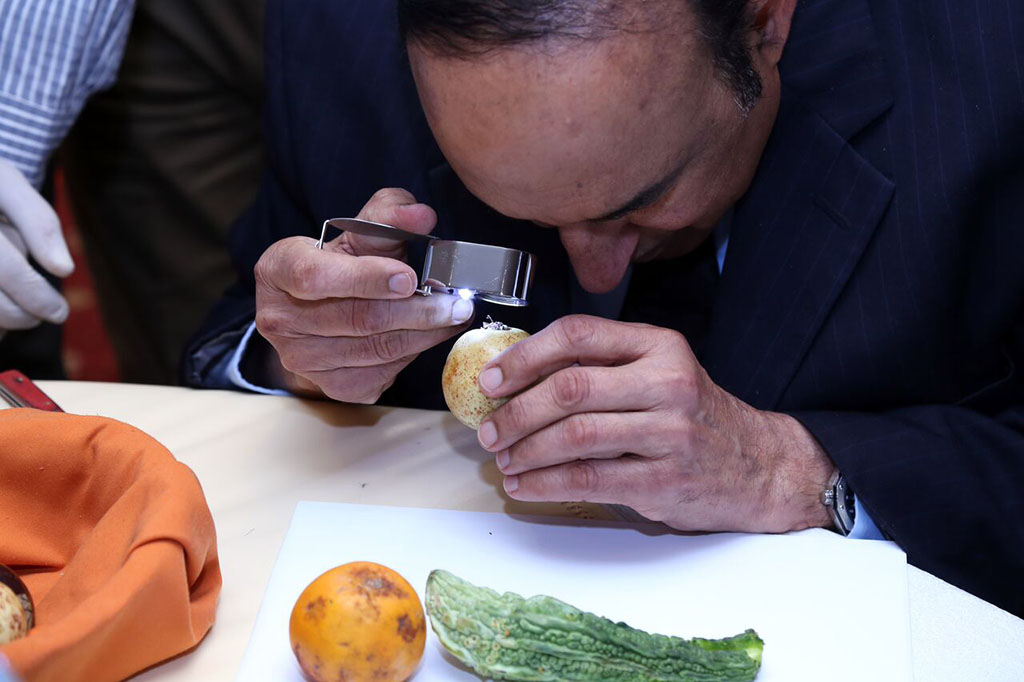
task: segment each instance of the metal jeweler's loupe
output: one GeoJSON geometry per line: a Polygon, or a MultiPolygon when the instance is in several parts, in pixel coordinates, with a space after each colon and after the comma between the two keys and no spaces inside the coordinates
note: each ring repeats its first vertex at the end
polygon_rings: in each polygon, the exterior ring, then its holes
{"type": "Polygon", "coordinates": [[[328,226],[360,235],[404,241],[426,241],[426,253],[418,293],[424,295],[439,292],[457,295],[466,299],[475,298],[507,306],[526,306],[533,278],[535,259],[533,255],[524,251],[463,241],[443,240],[430,235],[415,234],[388,225],[352,218],[334,218],[324,222],[317,248],[322,250],[328,226]]]}

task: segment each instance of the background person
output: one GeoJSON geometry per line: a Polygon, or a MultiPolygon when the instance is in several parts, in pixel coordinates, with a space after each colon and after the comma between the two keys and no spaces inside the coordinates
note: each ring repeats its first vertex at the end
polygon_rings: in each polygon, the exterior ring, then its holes
{"type": "Polygon", "coordinates": [[[99,305],[116,354],[121,380],[136,383],[177,384],[183,348],[209,308],[235,278],[224,238],[231,223],[254,198],[262,162],[261,117],[263,0],[137,0],[134,18],[116,85],[90,100],[70,135],[63,153],[68,188],[97,289],[99,305]]]}
{"type": "Polygon", "coordinates": [[[47,176],[48,163],[90,95],[113,83],[131,20],[132,2],[125,0],[64,0],[49,2],[0,0],[0,212],[6,215],[8,226],[0,228],[0,340],[0,367],[16,367],[38,379],[62,376],[59,329],[55,326],[66,319],[69,307],[54,286],[56,278],[67,277],[74,268],[55,213],[39,193],[47,176]],[[51,279],[50,283],[29,264],[29,255],[51,279]]]}

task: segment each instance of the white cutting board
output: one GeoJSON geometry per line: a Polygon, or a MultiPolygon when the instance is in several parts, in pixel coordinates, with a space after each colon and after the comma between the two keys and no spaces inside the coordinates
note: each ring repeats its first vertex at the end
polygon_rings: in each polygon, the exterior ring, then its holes
{"type": "MultiPolygon", "coordinates": [[[[730,534],[683,536],[635,526],[502,514],[343,504],[300,502],[279,554],[236,680],[303,681],[289,646],[288,621],[294,602],[308,583],[333,566],[359,560],[379,562],[401,573],[422,595],[428,573],[442,567],[476,584],[524,595],[549,594],[585,610],[652,632],[688,637],[726,637],[753,627],[766,642],[759,682],[840,681],[907,682],[911,677],[905,553],[889,542],[847,540],[822,529],[781,536],[730,534]]],[[[414,682],[480,679],[445,654],[432,630],[414,682]]]]}

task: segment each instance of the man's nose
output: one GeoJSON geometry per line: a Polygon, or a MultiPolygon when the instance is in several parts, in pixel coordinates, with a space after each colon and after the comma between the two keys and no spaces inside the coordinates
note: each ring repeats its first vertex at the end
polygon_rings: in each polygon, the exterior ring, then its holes
{"type": "Polygon", "coordinates": [[[615,288],[622,280],[629,266],[639,238],[639,231],[623,221],[618,223],[599,224],[591,223],[582,223],[558,227],[561,241],[569,257],[581,286],[591,293],[605,293],[615,288]]]}

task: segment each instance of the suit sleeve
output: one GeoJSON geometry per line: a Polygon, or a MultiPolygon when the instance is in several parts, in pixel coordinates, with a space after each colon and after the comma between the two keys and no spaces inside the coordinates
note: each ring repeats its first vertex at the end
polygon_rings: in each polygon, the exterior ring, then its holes
{"type": "Polygon", "coordinates": [[[1024,616],[1024,495],[1024,384],[1018,370],[1024,360],[1024,319],[1019,319],[1006,351],[1006,372],[1002,379],[953,406],[916,406],[879,413],[798,412],[793,414],[818,439],[851,484],[857,496],[881,531],[906,550],[910,563],[1020,616],[1024,616]]]}

